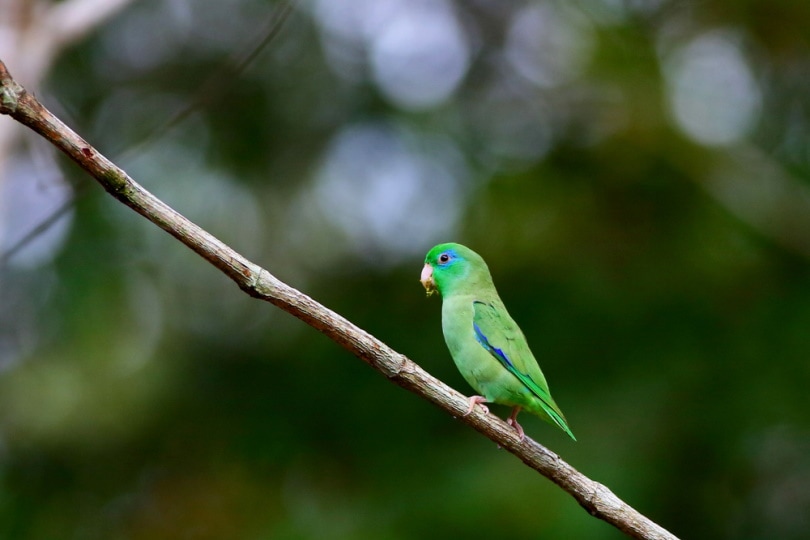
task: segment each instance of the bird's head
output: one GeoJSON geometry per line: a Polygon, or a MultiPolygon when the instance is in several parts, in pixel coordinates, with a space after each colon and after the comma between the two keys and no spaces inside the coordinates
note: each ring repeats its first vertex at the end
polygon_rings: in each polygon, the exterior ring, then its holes
{"type": "Polygon", "coordinates": [[[473,288],[479,285],[491,284],[491,277],[487,266],[481,256],[465,246],[455,243],[444,243],[433,247],[426,256],[420,279],[429,296],[436,292],[443,296],[468,287],[473,288]]]}

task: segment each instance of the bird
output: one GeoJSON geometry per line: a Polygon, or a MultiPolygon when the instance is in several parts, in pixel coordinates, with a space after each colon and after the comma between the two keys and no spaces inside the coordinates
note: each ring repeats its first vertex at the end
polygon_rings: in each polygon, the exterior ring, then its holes
{"type": "Polygon", "coordinates": [[[524,334],[507,311],[495,288],[488,266],[480,255],[466,246],[456,243],[442,243],[431,248],[426,256],[420,279],[428,297],[438,292],[442,299],[442,331],[451,356],[458,370],[466,381],[477,393],[468,399],[469,407],[464,416],[469,415],[478,404],[487,413],[486,402],[514,407],[506,423],[514,428],[521,442],[525,437],[524,429],[517,421],[517,414],[524,409],[559,428],[576,441],[561,410],[552,397],[546,380],[526,341],[524,334]]]}

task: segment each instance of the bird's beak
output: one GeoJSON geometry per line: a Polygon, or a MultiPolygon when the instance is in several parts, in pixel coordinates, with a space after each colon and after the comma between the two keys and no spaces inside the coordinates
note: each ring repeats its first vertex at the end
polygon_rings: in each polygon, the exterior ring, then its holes
{"type": "Polygon", "coordinates": [[[420,280],[427,293],[427,296],[429,296],[436,292],[436,286],[435,282],[433,278],[433,269],[431,265],[426,263],[423,268],[421,273],[420,280]]]}

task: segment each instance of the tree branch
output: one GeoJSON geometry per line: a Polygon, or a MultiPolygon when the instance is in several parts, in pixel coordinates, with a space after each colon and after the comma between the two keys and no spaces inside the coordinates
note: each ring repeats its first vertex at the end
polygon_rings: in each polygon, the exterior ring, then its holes
{"type": "Polygon", "coordinates": [[[481,433],[565,490],[592,515],[609,523],[633,538],[652,540],[672,540],[677,538],[621,500],[605,486],[588,478],[545,447],[527,437],[522,443],[512,428],[494,415],[485,414],[478,407],[469,416],[463,416],[468,406],[467,398],[432,376],[415,363],[333,311],[279,280],[266,270],[248,260],[151,194],[64,124],[12,79],[4,64],[0,60],[0,114],[8,115],[38,133],[57,147],[97,180],[107,192],[179,240],[231,278],[247,294],[274,304],[318,330],[400,386],[426,399],[481,433]]]}

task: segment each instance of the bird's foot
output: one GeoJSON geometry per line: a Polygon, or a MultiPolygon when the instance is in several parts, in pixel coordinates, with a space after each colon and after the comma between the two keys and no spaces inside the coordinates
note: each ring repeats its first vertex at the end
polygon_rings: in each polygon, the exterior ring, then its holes
{"type": "Polygon", "coordinates": [[[474,395],[469,398],[469,407],[464,416],[468,416],[473,410],[476,404],[480,405],[482,409],[485,414],[489,413],[489,409],[483,404],[487,402],[487,400],[484,396],[474,395]]]}
{"type": "Polygon", "coordinates": [[[516,430],[518,435],[521,442],[525,439],[525,434],[523,429],[521,425],[517,422],[516,418],[522,407],[515,407],[512,412],[511,416],[507,419],[507,423],[511,426],[516,430]]]}

